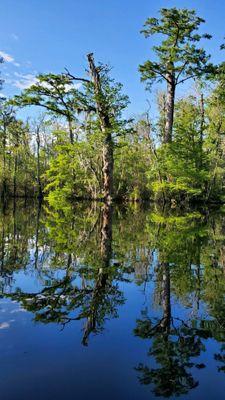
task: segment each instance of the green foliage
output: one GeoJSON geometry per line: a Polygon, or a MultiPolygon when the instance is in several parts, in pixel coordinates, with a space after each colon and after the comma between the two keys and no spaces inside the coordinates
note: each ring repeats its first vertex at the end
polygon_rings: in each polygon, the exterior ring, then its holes
{"type": "Polygon", "coordinates": [[[210,40],[211,36],[207,34],[201,35],[197,32],[201,23],[206,22],[201,18],[197,17],[194,10],[171,8],[170,9],[162,8],[160,11],[161,15],[161,19],[153,18],[148,18],[144,25],[142,32],[147,38],[158,33],[163,39],[159,45],[152,47],[155,53],[158,61],[147,61],[139,67],[143,81],[147,81],[149,86],[155,81],[167,80],[167,75],[168,71],[174,74],[175,86],[187,80],[194,77],[200,77],[205,73],[210,73],[214,70],[213,66],[209,62],[209,57],[203,48],[199,48],[195,45],[203,38],[210,40]]]}
{"type": "MultiPolygon", "coordinates": [[[[155,163],[149,171],[149,176],[150,186],[156,197],[172,198],[178,201],[186,201],[194,199],[201,199],[208,198],[208,187],[210,183],[210,160],[213,155],[213,149],[206,146],[209,137],[209,133],[205,129],[202,133],[201,117],[198,104],[196,104],[196,99],[188,98],[177,102],[175,111],[174,138],[172,143],[160,145],[156,150],[157,157],[155,163]]],[[[215,188],[212,188],[210,196],[214,196],[215,188]]]]}

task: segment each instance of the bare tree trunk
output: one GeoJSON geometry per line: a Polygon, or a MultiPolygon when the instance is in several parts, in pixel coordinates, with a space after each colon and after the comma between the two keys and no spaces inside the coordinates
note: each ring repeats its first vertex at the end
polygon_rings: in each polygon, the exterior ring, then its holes
{"type": "Polygon", "coordinates": [[[104,191],[104,195],[106,202],[110,203],[112,199],[113,193],[113,170],[114,166],[113,149],[113,145],[111,135],[112,134],[108,134],[105,140],[105,142],[103,148],[103,177],[104,191]]]}
{"type": "Polygon", "coordinates": [[[112,132],[112,128],[109,117],[101,87],[101,80],[99,72],[99,69],[95,66],[93,54],[92,53],[87,55],[88,60],[89,64],[90,72],[94,86],[95,94],[96,107],[99,118],[102,133],[103,133],[105,138],[103,148],[103,177],[104,197],[105,201],[109,203],[111,202],[113,194],[113,169],[114,165],[113,148],[112,132]]]}
{"type": "Polygon", "coordinates": [[[70,117],[68,117],[69,135],[70,133],[70,143],[73,144],[74,144],[74,137],[73,130],[72,121],[70,117]]]}
{"type": "Polygon", "coordinates": [[[175,84],[174,73],[168,73],[167,76],[167,85],[166,106],[166,115],[165,132],[164,143],[171,143],[172,141],[173,122],[174,116],[174,111],[175,91],[175,84]]]}

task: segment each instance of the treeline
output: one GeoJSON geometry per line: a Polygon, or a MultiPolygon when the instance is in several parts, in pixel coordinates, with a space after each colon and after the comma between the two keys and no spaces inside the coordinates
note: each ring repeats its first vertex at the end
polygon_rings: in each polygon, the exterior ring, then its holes
{"type": "Polygon", "coordinates": [[[155,83],[162,83],[162,87],[157,94],[158,118],[152,118],[151,108],[138,117],[127,119],[124,116],[129,100],[122,90],[122,85],[112,80],[110,67],[100,64],[96,65],[93,54],[87,54],[87,72],[81,77],[76,76],[67,70],[60,74],[42,74],[37,76],[36,83],[12,99],[1,100],[0,117],[0,162],[1,166],[0,177],[1,196],[4,200],[9,196],[47,196],[52,201],[67,198],[103,199],[108,202],[114,199],[134,200],[149,199],[173,203],[188,203],[194,201],[223,201],[224,191],[224,154],[225,62],[214,66],[210,61],[210,57],[201,46],[203,41],[211,38],[210,34],[199,34],[199,27],[204,21],[191,9],[161,9],[159,18],[148,18],[142,32],[147,38],[156,36],[156,44],[149,60],[139,66],[141,80],[145,82],[147,90],[155,83]],[[25,106],[36,106],[45,110],[45,113],[34,120],[21,121],[16,115],[17,109],[25,106]],[[193,95],[186,95],[188,87],[185,81],[194,81],[195,91],[193,95]],[[176,93],[178,86],[183,84],[185,95],[176,99],[176,93]]]}

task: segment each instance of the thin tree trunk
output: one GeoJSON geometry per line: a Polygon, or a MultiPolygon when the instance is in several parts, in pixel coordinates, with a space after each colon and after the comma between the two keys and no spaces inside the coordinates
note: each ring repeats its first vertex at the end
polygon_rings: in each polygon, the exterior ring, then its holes
{"type": "Polygon", "coordinates": [[[68,117],[68,124],[69,128],[70,142],[72,144],[74,144],[74,137],[73,130],[72,121],[70,117],[68,117]]]}
{"type": "Polygon", "coordinates": [[[99,69],[95,66],[93,54],[92,53],[87,55],[88,60],[89,64],[90,72],[94,86],[96,106],[97,111],[99,118],[101,130],[105,138],[103,148],[103,177],[104,197],[105,201],[109,203],[111,202],[113,194],[113,170],[114,166],[113,147],[112,132],[112,128],[109,117],[105,102],[104,96],[102,92],[101,84],[101,80],[99,72],[99,69]]]}
{"type": "Polygon", "coordinates": [[[171,143],[172,141],[173,122],[174,118],[174,111],[175,91],[175,83],[174,74],[172,73],[168,73],[167,76],[167,85],[166,106],[166,113],[165,132],[164,143],[171,143]]]}

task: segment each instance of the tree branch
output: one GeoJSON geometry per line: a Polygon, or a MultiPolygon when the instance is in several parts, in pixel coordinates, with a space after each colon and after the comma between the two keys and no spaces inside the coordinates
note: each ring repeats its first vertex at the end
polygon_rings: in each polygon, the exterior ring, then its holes
{"type": "Polygon", "coordinates": [[[87,83],[91,83],[91,81],[85,78],[82,78],[76,77],[69,72],[67,68],[65,68],[66,73],[63,75],[65,75],[72,79],[72,80],[81,81],[87,83]]]}

